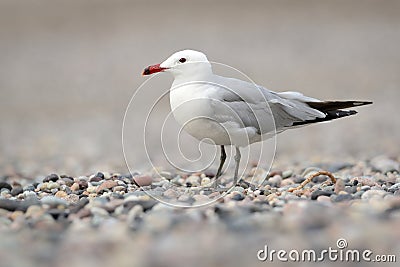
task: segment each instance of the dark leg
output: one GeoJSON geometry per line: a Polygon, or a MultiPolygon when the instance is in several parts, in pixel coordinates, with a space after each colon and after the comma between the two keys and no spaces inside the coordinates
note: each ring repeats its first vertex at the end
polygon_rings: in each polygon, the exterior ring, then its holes
{"type": "Polygon", "coordinates": [[[220,164],[216,174],[214,184],[214,188],[216,188],[218,184],[217,183],[217,179],[221,176],[222,172],[222,169],[226,159],[226,154],[225,150],[224,145],[221,145],[220,147],[221,149],[220,164]]]}
{"type": "Polygon", "coordinates": [[[235,160],[236,165],[235,166],[234,180],[234,185],[236,185],[238,181],[238,175],[239,165],[241,157],[241,155],[240,151],[238,147],[236,147],[236,154],[234,158],[235,160]]]}
{"type": "Polygon", "coordinates": [[[221,148],[220,163],[217,173],[215,177],[216,179],[220,177],[222,173],[222,169],[226,159],[226,154],[225,150],[224,145],[221,145],[220,148],[221,148]]]}

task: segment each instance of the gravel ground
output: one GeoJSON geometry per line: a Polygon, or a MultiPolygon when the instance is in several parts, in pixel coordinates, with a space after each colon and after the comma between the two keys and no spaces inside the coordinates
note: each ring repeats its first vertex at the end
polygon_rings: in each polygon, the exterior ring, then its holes
{"type": "MultiPolygon", "coordinates": [[[[400,232],[398,226],[400,222],[400,159],[379,156],[366,161],[347,163],[322,164],[314,167],[297,165],[280,170],[274,169],[268,173],[260,167],[254,167],[247,175],[261,178],[259,186],[242,180],[239,184],[228,191],[212,189],[208,186],[212,173],[177,174],[164,171],[159,175],[148,176],[135,173],[131,175],[102,172],[75,177],[53,174],[43,177],[21,177],[17,174],[0,177],[0,218],[0,266],[188,266],[250,266],[268,264],[257,259],[257,252],[267,245],[271,249],[314,249],[318,251],[330,247],[337,249],[337,240],[344,237],[350,249],[371,250],[374,254],[395,255],[398,259],[400,248],[400,232]],[[328,170],[339,180],[333,185],[325,175],[316,177],[302,189],[290,193],[288,189],[298,186],[305,178],[319,170],[328,170]],[[199,208],[178,208],[163,204],[149,195],[176,205],[204,205],[199,208]]],[[[231,187],[231,181],[222,176],[221,186],[231,187]]],[[[325,260],[324,265],[335,264],[325,260]]]]}

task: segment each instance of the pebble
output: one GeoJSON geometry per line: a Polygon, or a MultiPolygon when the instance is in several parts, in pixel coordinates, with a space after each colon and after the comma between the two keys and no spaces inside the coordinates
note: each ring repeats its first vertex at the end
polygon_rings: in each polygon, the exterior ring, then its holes
{"type": "Polygon", "coordinates": [[[91,207],[90,210],[91,214],[95,216],[106,217],[110,216],[109,215],[108,211],[102,208],[98,207],[91,207]]]}
{"type": "Polygon", "coordinates": [[[35,190],[35,186],[31,184],[27,185],[23,187],[23,191],[34,191],[35,190]]]}
{"type": "Polygon", "coordinates": [[[192,185],[190,186],[199,186],[200,184],[200,177],[198,176],[193,175],[189,176],[186,180],[187,185],[188,183],[192,185]]]}
{"type": "Polygon", "coordinates": [[[53,181],[51,182],[56,182],[59,178],[60,177],[56,174],[51,174],[47,176],[43,179],[43,183],[53,181]]]}
{"type": "Polygon", "coordinates": [[[171,173],[166,171],[162,171],[161,173],[160,171],[160,176],[161,176],[168,180],[171,180],[173,177],[171,173]]]}
{"type": "Polygon", "coordinates": [[[235,192],[236,191],[237,192],[244,193],[245,189],[244,188],[239,186],[236,186],[232,188],[231,191],[231,192],[235,192]]]}
{"type": "Polygon", "coordinates": [[[206,177],[202,178],[201,182],[201,186],[210,186],[211,184],[211,179],[209,177],[206,177]]]}
{"type": "Polygon", "coordinates": [[[179,201],[191,204],[192,203],[196,200],[191,196],[189,195],[182,195],[178,197],[178,201],[179,201]]]}
{"type": "Polygon", "coordinates": [[[150,176],[138,176],[132,179],[140,186],[148,186],[152,184],[153,180],[154,179],[150,176]]]}
{"type": "Polygon", "coordinates": [[[283,180],[280,184],[281,187],[285,187],[291,185],[292,185],[296,182],[292,181],[294,180],[290,178],[287,178],[283,180]]]}
{"type": "Polygon", "coordinates": [[[64,191],[58,191],[55,195],[55,197],[62,198],[64,198],[68,196],[68,194],[64,191]]]}
{"type": "Polygon", "coordinates": [[[173,189],[167,189],[163,194],[163,196],[170,199],[176,198],[180,195],[173,189]]]}
{"type": "Polygon", "coordinates": [[[25,215],[23,211],[18,210],[13,212],[12,212],[10,216],[9,216],[12,221],[14,221],[19,217],[24,217],[25,215]]]}
{"type": "Polygon", "coordinates": [[[8,189],[10,192],[12,190],[12,186],[8,183],[4,182],[0,182],[0,190],[4,188],[8,189]]]}
{"type": "Polygon", "coordinates": [[[70,188],[73,192],[80,190],[79,189],[79,184],[77,183],[73,183],[70,188]]]}
{"type": "Polygon", "coordinates": [[[113,188],[113,192],[118,192],[125,191],[125,187],[123,186],[116,186],[113,188]]]}
{"type": "Polygon", "coordinates": [[[282,176],[278,175],[276,175],[268,179],[268,183],[273,187],[279,187],[279,186],[282,181],[282,176]]]}
{"type": "Polygon", "coordinates": [[[74,182],[74,180],[72,178],[68,177],[64,177],[60,179],[68,186],[72,186],[74,182]]]}
{"type": "Polygon", "coordinates": [[[367,185],[363,185],[365,186],[361,186],[360,189],[360,190],[365,191],[367,191],[371,189],[371,186],[367,185]]]}
{"type": "Polygon", "coordinates": [[[61,184],[54,182],[51,181],[45,184],[47,184],[47,189],[51,190],[54,189],[58,189],[60,185],[61,184]]]}
{"type": "Polygon", "coordinates": [[[337,179],[337,180],[334,187],[334,191],[337,195],[341,190],[342,192],[345,188],[345,182],[341,179],[337,179]]]}
{"type": "Polygon", "coordinates": [[[85,180],[79,180],[78,185],[79,185],[79,189],[86,189],[88,186],[88,182],[85,180]]]}
{"type": "Polygon", "coordinates": [[[399,190],[400,188],[400,183],[397,183],[393,185],[388,188],[388,191],[393,193],[399,190]]]}
{"type": "Polygon", "coordinates": [[[116,186],[117,186],[117,182],[112,180],[105,180],[102,184],[97,187],[96,191],[98,194],[102,192],[103,191],[108,190],[116,186]]]}
{"type": "Polygon", "coordinates": [[[243,200],[246,197],[243,194],[237,191],[235,191],[231,193],[230,196],[232,200],[239,201],[243,200]]]}
{"type": "Polygon", "coordinates": [[[46,196],[42,198],[41,201],[42,204],[49,205],[51,207],[64,206],[64,207],[68,206],[68,202],[64,199],[58,198],[60,197],[50,196],[46,196]]]}
{"type": "MultiPolygon", "coordinates": [[[[353,198],[354,197],[350,194],[346,194],[348,193],[344,194],[343,193],[338,195],[333,195],[331,196],[331,200],[334,202],[339,202],[352,200],[353,198]]],[[[340,191],[343,192],[345,191],[340,191]]]]}
{"type": "Polygon", "coordinates": [[[210,201],[210,198],[206,195],[194,195],[193,198],[195,200],[195,204],[203,204],[210,201]]]}
{"type": "Polygon", "coordinates": [[[372,198],[376,199],[380,199],[384,197],[387,193],[386,191],[380,190],[372,189],[367,191],[360,197],[363,199],[372,199],[372,198]]]}
{"type": "Polygon", "coordinates": [[[370,161],[370,163],[375,170],[384,173],[391,172],[395,172],[393,171],[399,172],[400,170],[400,163],[394,160],[389,158],[386,156],[377,156],[370,161]]]}
{"type": "Polygon", "coordinates": [[[16,196],[23,193],[23,188],[19,186],[15,187],[13,187],[12,191],[11,189],[11,194],[12,196],[16,196]]]}
{"type": "Polygon", "coordinates": [[[320,196],[326,196],[328,197],[332,195],[333,193],[334,192],[321,190],[316,190],[311,193],[311,200],[315,200],[320,196]]]}
{"type": "Polygon", "coordinates": [[[331,202],[331,198],[329,196],[321,195],[317,197],[317,201],[322,202],[331,202]]]}
{"type": "Polygon", "coordinates": [[[141,206],[144,211],[146,211],[152,209],[158,202],[155,200],[146,195],[144,196],[137,197],[135,196],[131,196],[125,199],[124,200],[123,205],[125,209],[129,210],[133,207],[137,206],[137,205],[141,206]]]}
{"type": "Polygon", "coordinates": [[[35,205],[28,207],[25,213],[25,216],[29,218],[29,217],[33,218],[37,218],[44,214],[44,210],[41,206],[35,205]]]}
{"type": "Polygon", "coordinates": [[[293,170],[285,170],[287,171],[283,171],[282,174],[282,178],[285,179],[286,179],[292,176],[293,174],[293,170]]]}
{"type": "Polygon", "coordinates": [[[97,176],[93,176],[95,177],[90,178],[89,182],[93,183],[94,182],[99,182],[103,180],[103,178],[97,176]]]}

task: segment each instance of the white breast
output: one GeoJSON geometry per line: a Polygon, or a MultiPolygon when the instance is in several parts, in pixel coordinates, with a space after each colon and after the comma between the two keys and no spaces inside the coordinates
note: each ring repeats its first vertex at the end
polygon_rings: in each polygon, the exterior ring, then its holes
{"type": "Polygon", "coordinates": [[[239,146],[245,146],[253,142],[259,141],[260,137],[256,134],[255,129],[247,127],[247,128],[242,127],[240,121],[236,121],[232,115],[232,111],[221,102],[219,90],[221,88],[208,84],[192,84],[172,88],[170,92],[170,103],[172,111],[176,120],[184,129],[188,133],[199,140],[220,145],[228,145],[233,144],[239,146]],[[220,114],[215,114],[217,108],[220,114]],[[227,116],[233,120],[226,120],[227,116]],[[211,142],[205,139],[211,139],[211,142]]]}

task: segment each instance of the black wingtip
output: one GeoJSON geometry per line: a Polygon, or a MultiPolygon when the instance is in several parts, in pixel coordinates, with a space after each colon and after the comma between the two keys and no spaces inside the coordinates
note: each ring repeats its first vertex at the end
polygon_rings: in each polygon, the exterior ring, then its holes
{"type": "Polygon", "coordinates": [[[322,112],[332,111],[337,110],[355,107],[372,104],[372,102],[370,101],[322,101],[320,102],[306,102],[306,104],[310,106],[310,107],[318,110],[322,112]]]}
{"type": "Polygon", "coordinates": [[[353,101],[353,105],[354,107],[358,106],[369,105],[374,103],[371,101],[353,101]]]}
{"type": "Polygon", "coordinates": [[[354,110],[333,110],[325,112],[326,116],[323,118],[317,118],[313,120],[308,120],[304,121],[296,122],[293,123],[293,126],[298,126],[310,124],[315,123],[324,122],[333,120],[357,114],[358,112],[354,110]]]}

